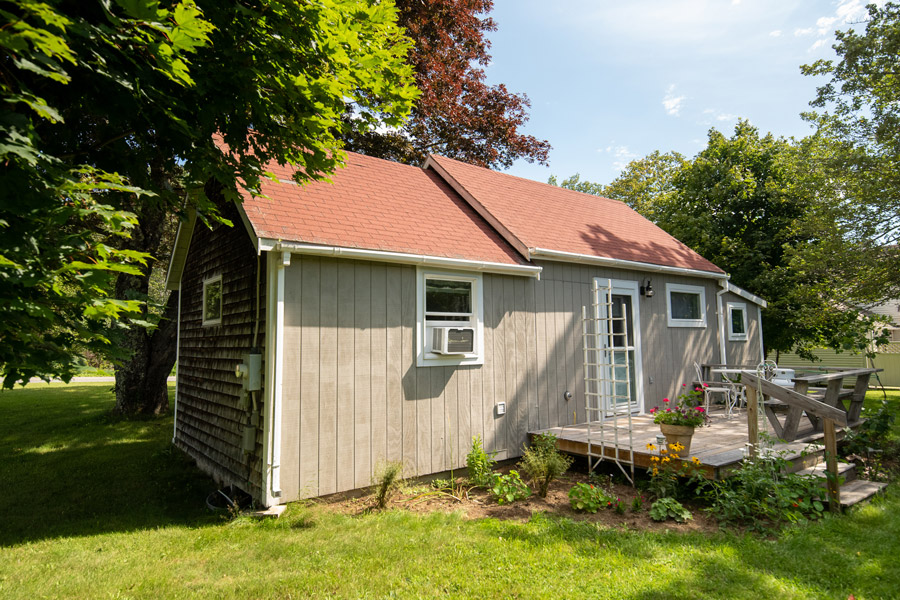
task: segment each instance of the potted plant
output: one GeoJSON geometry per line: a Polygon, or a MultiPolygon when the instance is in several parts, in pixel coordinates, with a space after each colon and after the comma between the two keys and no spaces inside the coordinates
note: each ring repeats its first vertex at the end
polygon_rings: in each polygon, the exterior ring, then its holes
{"type": "Polygon", "coordinates": [[[674,404],[667,398],[663,399],[664,405],[661,409],[653,407],[649,412],[654,415],[654,423],[659,424],[662,433],[665,437],[670,448],[676,445],[682,448],[672,455],[682,458],[689,455],[692,437],[695,429],[708,423],[709,418],[704,408],[700,405],[702,401],[702,388],[698,387],[679,395],[674,404]]]}

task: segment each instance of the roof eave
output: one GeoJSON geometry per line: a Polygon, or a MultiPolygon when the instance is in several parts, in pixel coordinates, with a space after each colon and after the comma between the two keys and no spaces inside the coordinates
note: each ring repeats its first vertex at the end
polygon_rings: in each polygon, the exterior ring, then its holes
{"type": "Polygon", "coordinates": [[[258,247],[260,251],[280,251],[301,254],[393,263],[429,266],[436,268],[454,269],[539,278],[542,270],[539,266],[511,264],[406,253],[333,246],[310,244],[266,238],[260,238],[258,247]]]}
{"type": "Polygon", "coordinates": [[[593,264],[617,268],[674,274],[722,280],[728,280],[728,273],[695,269],[628,260],[566,252],[542,248],[528,248],[528,258],[546,259],[585,264],[593,264]]]}
{"type": "Polygon", "coordinates": [[[181,285],[181,280],[195,225],[197,216],[196,210],[192,207],[188,207],[188,221],[180,221],[170,258],[166,276],[165,285],[166,290],[174,291],[179,289],[181,285]]]}

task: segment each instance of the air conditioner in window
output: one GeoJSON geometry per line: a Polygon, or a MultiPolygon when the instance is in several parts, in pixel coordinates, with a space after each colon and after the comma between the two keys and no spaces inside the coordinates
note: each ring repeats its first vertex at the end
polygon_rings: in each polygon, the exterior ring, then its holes
{"type": "Polygon", "coordinates": [[[431,351],[434,353],[447,355],[460,354],[471,354],[475,352],[474,342],[475,340],[475,330],[471,327],[453,328],[455,327],[434,327],[432,333],[432,338],[431,351]]]}

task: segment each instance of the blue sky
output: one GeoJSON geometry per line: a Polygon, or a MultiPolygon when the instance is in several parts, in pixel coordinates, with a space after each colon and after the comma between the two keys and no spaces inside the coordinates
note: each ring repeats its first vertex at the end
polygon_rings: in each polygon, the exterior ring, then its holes
{"type": "Polygon", "coordinates": [[[864,0],[496,0],[492,14],[500,29],[490,35],[492,63],[486,71],[490,83],[505,83],[511,91],[528,94],[532,104],[526,132],[551,142],[550,168],[519,160],[508,173],[545,182],[552,173],[562,178],[577,173],[591,181],[608,184],[629,161],[657,150],[676,150],[690,157],[703,149],[711,126],[730,136],[738,117],[747,119],[762,131],[782,136],[802,137],[812,131],[800,117],[823,80],[801,75],[799,66],[823,58],[833,58],[834,29],[864,29],[864,0]]]}

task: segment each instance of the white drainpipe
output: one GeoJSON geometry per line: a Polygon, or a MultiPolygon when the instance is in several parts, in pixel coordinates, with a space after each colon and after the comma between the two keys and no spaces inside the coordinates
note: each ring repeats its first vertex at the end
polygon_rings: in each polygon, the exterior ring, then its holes
{"type": "Polygon", "coordinates": [[[725,279],[717,281],[722,289],[716,293],[717,309],[718,332],[720,356],[720,364],[727,365],[725,326],[725,317],[723,310],[722,296],[728,291],[728,280],[725,279]]]}
{"type": "Polygon", "coordinates": [[[282,413],[282,396],[284,365],[284,289],[285,267],[290,265],[290,252],[270,252],[268,262],[268,286],[266,321],[266,369],[265,412],[263,438],[263,502],[267,507],[281,503],[280,468],[282,413]]]}

